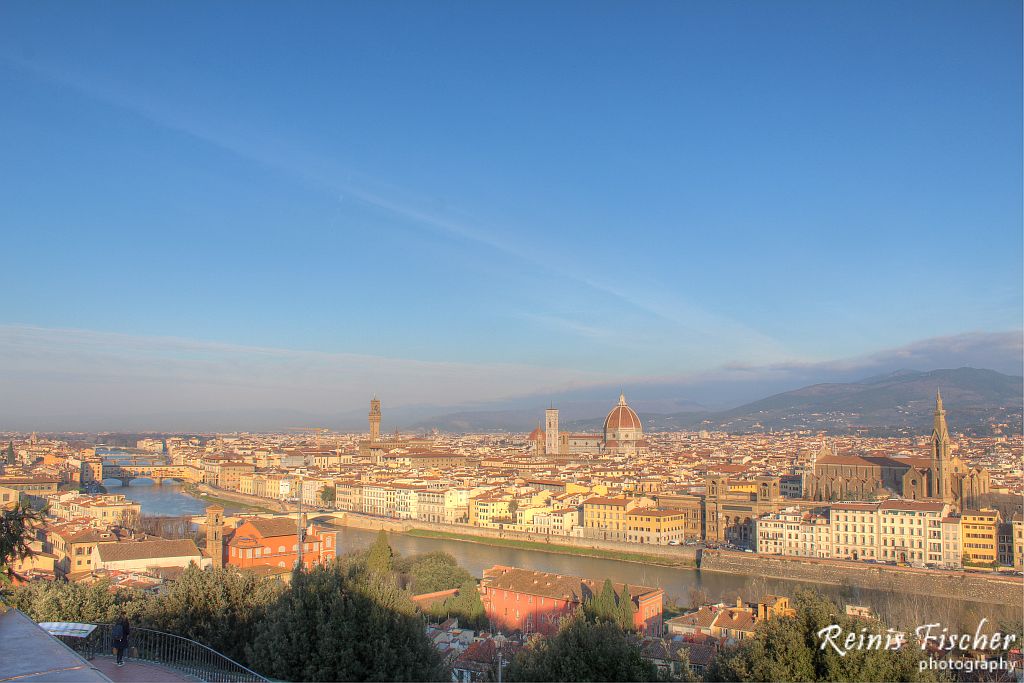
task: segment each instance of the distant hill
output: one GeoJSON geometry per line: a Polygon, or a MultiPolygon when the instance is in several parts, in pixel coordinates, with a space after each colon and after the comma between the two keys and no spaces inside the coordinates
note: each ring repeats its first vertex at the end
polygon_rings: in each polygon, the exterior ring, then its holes
{"type": "Polygon", "coordinates": [[[903,435],[928,433],[932,422],[935,391],[941,389],[951,430],[965,433],[990,434],[994,432],[1017,433],[1021,432],[1024,378],[1005,375],[991,370],[960,368],[925,372],[900,371],[855,382],[818,384],[778,394],[729,410],[699,415],[688,413],[644,417],[649,429],[706,428],[739,433],[803,429],[833,433],[863,432],[880,435],[903,435]]]}
{"type": "MultiPolygon", "coordinates": [[[[923,372],[904,370],[847,383],[821,383],[777,394],[724,411],[708,411],[698,404],[677,400],[675,406],[686,405],[685,409],[667,413],[638,410],[647,430],[709,429],[741,433],[800,430],[821,431],[834,434],[863,433],[882,436],[925,434],[931,429],[935,391],[941,388],[950,426],[953,431],[974,434],[1021,433],[1024,378],[987,370],[964,367],[923,372]]],[[[468,411],[446,414],[420,422],[416,427],[421,429],[436,428],[448,432],[529,431],[536,427],[543,414],[537,409],[468,411]]],[[[589,419],[562,419],[562,429],[597,432],[603,425],[604,415],[593,415],[599,410],[594,405],[589,419]]]]}

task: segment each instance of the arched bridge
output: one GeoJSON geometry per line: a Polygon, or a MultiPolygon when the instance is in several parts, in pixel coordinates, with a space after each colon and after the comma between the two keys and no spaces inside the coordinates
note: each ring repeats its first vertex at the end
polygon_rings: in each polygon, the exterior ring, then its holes
{"type": "Polygon", "coordinates": [[[125,464],[103,463],[103,479],[119,479],[123,486],[128,486],[131,480],[141,478],[148,478],[153,480],[157,485],[161,485],[165,479],[173,479],[188,483],[203,482],[203,470],[187,465],[169,465],[125,464]]]}

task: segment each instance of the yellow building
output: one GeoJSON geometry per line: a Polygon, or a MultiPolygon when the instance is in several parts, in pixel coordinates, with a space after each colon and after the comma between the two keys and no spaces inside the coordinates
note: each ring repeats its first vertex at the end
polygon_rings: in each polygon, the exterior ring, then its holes
{"type": "Polygon", "coordinates": [[[626,513],[627,537],[628,542],[667,545],[672,541],[680,543],[686,539],[687,519],[685,512],[676,510],[662,510],[647,508],[638,508],[626,513]]]}
{"type": "Polygon", "coordinates": [[[19,501],[20,495],[18,491],[12,488],[0,486],[0,509],[4,509],[11,508],[17,505],[19,501]]]}
{"type": "Polygon", "coordinates": [[[993,509],[986,508],[981,510],[964,510],[961,516],[961,537],[963,552],[963,565],[994,565],[998,558],[998,532],[1000,521],[1000,513],[993,509]]]}
{"type": "Polygon", "coordinates": [[[470,498],[468,502],[469,524],[476,526],[495,526],[502,521],[510,522],[513,516],[512,505],[513,501],[511,497],[485,494],[474,498],[470,498]]]}
{"type": "Polygon", "coordinates": [[[0,486],[16,490],[28,495],[39,496],[44,496],[57,492],[60,483],[60,479],[56,477],[34,476],[2,476],[0,479],[0,486]]]}
{"type": "Polygon", "coordinates": [[[585,500],[583,504],[583,537],[590,538],[617,541],[627,541],[628,531],[627,513],[635,509],[643,507],[654,507],[654,501],[646,498],[610,497],[597,496],[585,500]]]}

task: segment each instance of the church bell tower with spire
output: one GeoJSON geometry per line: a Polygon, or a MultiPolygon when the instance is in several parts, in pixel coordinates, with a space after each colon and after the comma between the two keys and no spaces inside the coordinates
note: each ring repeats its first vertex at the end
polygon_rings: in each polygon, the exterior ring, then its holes
{"type": "Polygon", "coordinates": [[[936,407],[934,415],[934,425],[932,434],[931,473],[931,497],[952,503],[952,492],[949,480],[950,476],[950,439],[941,394],[937,389],[936,398],[936,407]]]}

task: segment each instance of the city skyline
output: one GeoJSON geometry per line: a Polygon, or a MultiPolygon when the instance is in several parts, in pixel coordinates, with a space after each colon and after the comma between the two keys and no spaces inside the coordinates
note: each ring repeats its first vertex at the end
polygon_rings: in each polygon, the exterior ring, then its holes
{"type": "MultiPolygon", "coordinates": [[[[179,392],[171,405],[190,405],[195,355],[290,358],[286,392],[298,393],[330,357],[382,369],[381,392],[406,393],[385,378],[397,366],[413,387],[438,382],[447,405],[595,384],[625,384],[714,373],[723,368],[812,366],[961,335],[1018,335],[1022,319],[1020,117],[1020,6],[946,3],[877,8],[848,4],[753,7],[656,5],[642,18],[614,4],[588,5],[589,12],[501,8],[495,16],[456,2],[447,14],[410,6],[321,6],[307,13],[261,5],[241,18],[226,8],[195,8],[194,23],[162,21],[163,9],[6,7],[1,28],[0,72],[13,104],[0,114],[0,137],[11,161],[2,172],[3,230],[13,258],[6,265],[2,369],[19,376],[35,361],[12,341],[29,333],[63,338],[64,383],[56,370],[39,373],[52,395],[74,395],[76,378],[97,371],[90,359],[68,368],[84,338],[104,337],[128,405],[149,394],[118,373],[139,364],[138,349],[164,365],[143,370],[165,378],[163,394],[179,392]]],[[[230,363],[204,380],[221,400],[247,402],[246,368],[230,377],[230,363]]],[[[995,357],[962,363],[1014,372],[995,357]]]]}

